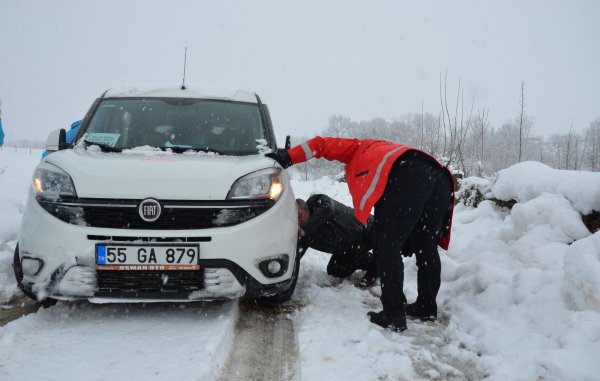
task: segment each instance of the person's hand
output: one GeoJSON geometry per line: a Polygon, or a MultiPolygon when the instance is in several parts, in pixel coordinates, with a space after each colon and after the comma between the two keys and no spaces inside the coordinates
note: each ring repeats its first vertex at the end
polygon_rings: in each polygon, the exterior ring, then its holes
{"type": "Polygon", "coordinates": [[[298,227],[298,237],[301,237],[305,235],[305,233],[303,229],[299,226],[298,227]]]}
{"type": "Polygon", "coordinates": [[[273,159],[279,163],[283,168],[287,168],[291,166],[292,162],[290,157],[286,149],[277,149],[277,151],[269,153],[266,153],[265,156],[273,159]]]}

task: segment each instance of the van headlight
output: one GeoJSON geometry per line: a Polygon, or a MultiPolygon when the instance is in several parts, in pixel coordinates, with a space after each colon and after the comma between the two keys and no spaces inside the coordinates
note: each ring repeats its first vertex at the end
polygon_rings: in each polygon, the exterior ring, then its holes
{"type": "Polygon", "coordinates": [[[32,185],[37,197],[48,198],[56,198],[64,196],[71,197],[75,197],[77,196],[73,182],[70,176],[62,169],[56,166],[46,162],[41,162],[36,168],[34,173],[32,185]]]}
{"type": "Polygon", "coordinates": [[[227,196],[227,199],[268,199],[273,201],[277,201],[283,192],[284,188],[283,175],[280,168],[269,168],[250,173],[240,178],[234,182],[227,196]]]}

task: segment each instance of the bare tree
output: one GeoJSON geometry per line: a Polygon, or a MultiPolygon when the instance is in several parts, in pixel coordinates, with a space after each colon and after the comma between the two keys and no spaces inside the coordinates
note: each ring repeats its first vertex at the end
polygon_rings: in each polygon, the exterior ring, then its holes
{"type": "Polygon", "coordinates": [[[420,142],[420,146],[419,146],[422,150],[424,147],[424,110],[423,112],[424,104],[423,99],[422,97],[421,108],[421,127],[420,142]]]}
{"type": "Polygon", "coordinates": [[[572,122],[571,124],[567,138],[567,142],[565,156],[565,169],[569,170],[569,162],[571,153],[571,149],[572,131],[573,127],[572,122]]]}
{"type": "Polygon", "coordinates": [[[476,145],[477,171],[477,175],[482,177],[483,169],[483,164],[485,157],[485,135],[489,126],[489,109],[486,114],[485,107],[482,111],[477,113],[475,124],[475,131],[476,145]]]}
{"type": "Polygon", "coordinates": [[[582,154],[578,163],[577,162],[576,170],[581,170],[581,167],[586,155],[586,150],[588,143],[588,139],[590,134],[591,128],[585,131],[585,138],[584,138],[582,154]]]}
{"type": "Polygon", "coordinates": [[[591,122],[588,130],[590,141],[591,139],[590,146],[589,160],[591,171],[600,171],[600,117],[591,122]]]}
{"type": "Polygon", "coordinates": [[[424,138],[423,141],[423,145],[422,149],[435,155],[439,157],[443,155],[442,147],[441,124],[441,115],[438,114],[437,116],[426,112],[423,116],[423,122],[422,120],[424,138]]]}
{"type": "Polygon", "coordinates": [[[348,137],[351,136],[350,131],[350,126],[352,123],[349,117],[339,115],[333,115],[329,119],[328,127],[324,130],[324,134],[328,136],[348,137]]]}
{"type": "Polygon", "coordinates": [[[444,76],[444,81],[443,85],[444,89],[442,95],[442,81],[440,73],[440,104],[442,109],[441,116],[441,121],[443,126],[444,136],[444,145],[443,154],[447,159],[449,164],[455,162],[459,162],[465,169],[463,148],[472,120],[472,116],[474,105],[474,98],[472,102],[468,118],[465,121],[464,106],[464,93],[462,89],[460,78],[459,79],[456,101],[454,109],[454,117],[452,118],[449,111],[447,92],[447,71],[444,76]],[[459,115],[459,105],[461,107],[460,118],[460,122],[458,119],[459,115]]]}
{"type": "Polygon", "coordinates": [[[525,117],[524,112],[525,100],[524,89],[525,83],[523,80],[521,83],[520,112],[519,115],[519,149],[518,162],[522,162],[523,139],[524,117],[525,117]]]}

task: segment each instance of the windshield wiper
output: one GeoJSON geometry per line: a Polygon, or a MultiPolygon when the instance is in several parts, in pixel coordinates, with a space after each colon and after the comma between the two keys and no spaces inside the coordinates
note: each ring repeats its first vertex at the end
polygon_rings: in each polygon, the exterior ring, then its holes
{"type": "Polygon", "coordinates": [[[172,150],[172,152],[177,153],[183,153],[189,151],[203,152],[207,152],[219,154],[223,154],[223,152],[217,150],[209,147],[198,147],[184,146],[170,145],[166,145],[168,146],[163,146],[159,147],[162,151],[166,151],[168,149],[172,150]]]}
{"type": "Polygon", "coordinates": [[[96,145],[97,146],[104,152],[122,152],[122,148],[113,147],[109,145],[104,143],[100,143],[86,140],[84,140],[84,142],[88,147],[92,145],[96,145]]]}
{"type": "Polygon", "coordinates": [[[195,148],[191,148],[195,151],[199,151],[203,152],[214,153],[222,155],[223,153],[224,152],[208,147],[201,147],[203,148],[197,147],[193,147],[195,148]]]}
{"type": "Polygon", "coordinates": [[[163,151],[165,151],[168,149],[172,150],[172,152],[177,153],[183,153],[190,150],[192,150],[194,149],[189,146],[184,146],[171,145],[167,146],[162,146],[158,147],[163,151]]]}

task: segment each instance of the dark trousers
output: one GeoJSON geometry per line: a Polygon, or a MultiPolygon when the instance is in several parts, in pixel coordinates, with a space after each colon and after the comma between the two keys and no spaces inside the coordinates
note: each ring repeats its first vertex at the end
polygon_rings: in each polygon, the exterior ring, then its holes
{"type": "Polygon", "coordinates": [[[418,303],[433,310],[427,312],[437,313],[436,298],[440,285],[441,264],[437,246],[438,240],[445,228],[447,214],[452,198],[452,185],[447,174],[438,164],[416,152],[409,152],[398,159],[392,167],[384,193],[375,205],[374,219],[374,246],[382,292],[381,299],[384,311],[391,316],[398,313],[404,313],[406,298],[403,292],[404,270],[402,256],[416,255],[418,270],[418,303]]]}
{"type": "Polygon", "coordinates": [[[327,266],[327,274],[337,277],[348,277],[358,270],[367,270],[371,254],[368,250],[367,251],[361,252],[338,254],[333,254],[327,266]]]}

